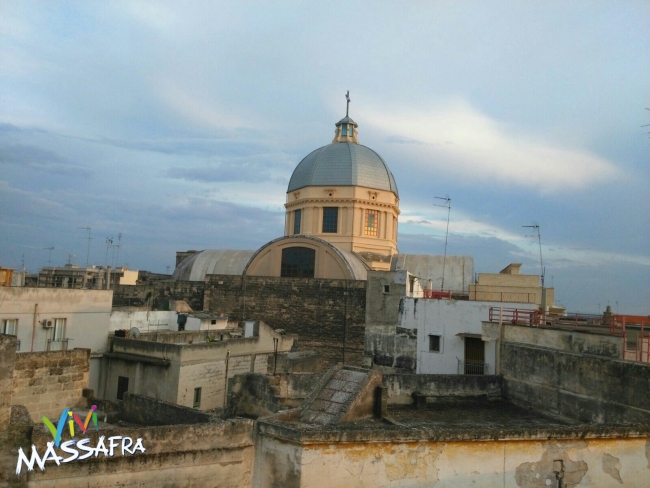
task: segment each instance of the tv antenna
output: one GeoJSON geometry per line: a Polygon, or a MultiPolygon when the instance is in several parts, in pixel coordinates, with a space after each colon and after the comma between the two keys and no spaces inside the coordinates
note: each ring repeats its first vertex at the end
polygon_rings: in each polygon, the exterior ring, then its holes
{"type": "Polygon", "coordinates": [[[84,239],[88,239],[87,253],[86,268],[88,267],[89,261],[89,256],[90,242],[93,238],[91,236],[91,228],[87,226],[85,227],[76,227],[79,229],[86,230],[88,233],[88,237],[84,239]]]}
{"type": "MultiPolygon", "coordinates": [[[[541,276],[541,281],[542,289],[544,286],[544,278],[545,270],[543,265],[542,250],[541,240],[540,227],[537,223],[533,225],[525,225],[521,227],[528,228],[532,228],[536,230],[536,235],[538,239],[539,247],[540,258],[541,276]]],[[[535,235],[528,235],[525,237],[535,237],[535,235]]]]}
{"type": "Polygon", "coordinates": [[[48,262],[48,267],[51,267],[51,252],[56,248],[53,246],[49,247],[43,249],[49,251],[48,262]]]}
{"type": "Polygon", "coordinates": [[[442,279],[441,286],[441,291],[444,291],[444,281],[445,275],[446,259],[448,239],[448,235],[450,215],[450,210],[451,206],[450,205],[451,200],[448,195],[445,197],[433,197],[436,199],[442,200],[446,203],[442,204],[437,204],[435,203],[432,205],[440,207],[447,208],[448,212],[447,219],[446,234],[444,250],[443,265],[442,279]]]}
{"type": "Polygon", "coordinates": [[[108,251],[112,246],[113,241],[112,237],[107,237],[106,240],[106,246],[105,263],[105,267],[107,266],[108,260],[108,251]]]}
{"type": "Polygon", "coordinates": [[[118,235],[118,242],[115,246],[117,249],[117,253],[114,264],[114,268],[117,268],[117,264],[119,261],[119,254],[121,246],[121,241],[122,235],[120,232],[118,235]]]}

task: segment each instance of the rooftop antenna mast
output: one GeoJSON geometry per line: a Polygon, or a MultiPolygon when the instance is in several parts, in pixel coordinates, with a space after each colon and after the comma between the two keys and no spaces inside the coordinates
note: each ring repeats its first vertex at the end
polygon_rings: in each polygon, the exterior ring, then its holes
{"type": "Polygon", "coordinates": [[[349,106],[351,99],[350,101],[349,93],[349,89],[346,94],[346,103],[347,101],[346,108],[346,117],[348,117],[349,111],[349,106]]]}
{"type": "Polygon", "coordinates": [[[88,227],[76,227],[79,229],[86,230],[88,233],[88,237],[84,239],[88,239],[87,253],[86,268],[88,267],[89,261],[89,256],[90,242],[93,238],[91,236],[91,228],[87,226],[88,227]]]}
{"type": "Polygon", "coordinates": [[[69,258],[68,261],[68,265],[71,265],[72,263],[73,258],[77,257],[76,256],[76,254],[68,254],[69,258]]]}
{"type": "MultiPolygon", "coordinates": [[[[526,225],[521,227],[528,228],[532,228],[536,230],[539,246],[540,259],[541,277],[541,283],[542,289],[544,286],[544,278],[545,270],[543,265],[542,250],[541,241],[540,226],[537,224],[533,225],[526,225]]],[[[535,235],[529,235],[528,237],[535,237],[535,235]]]]}
{"type": "Polygon", "coordinates": [[[107,237],[106,240],[106,246],[105,263],[105,267],[107,266],[108,260],[108,251],[112,246],[113,241],[112,237],[107,237]]]}
{"type": "Polygon", "coordinates": [[[51,252],[56,248],[53,246],[49,247],[43,249],[49,251],[48,262],[48,267],[51,267],[51,252]]]}
{"type": "Polygon", "coordinates": [[[434,203],[433,205],[435,206],[447,208],[448,212],[447,219],[446,235],[445,242],[443,264],[443,271],[442,276],[441,291],[444,291],[444,281],[445,275],[446,259],[448,239],[448,235],[450,215],[450,210],[451,206],[450,205],[451,199],[447,196],[445,197],[433,197],[436,199],[442,200],[446,203],[442,204],[438,204],[434,203]]]}
{"type": "Polygon", "coordinates": [[[114,268],[117,268],[117,265],[119,261],[119,254],[121,246],[121,237],[122,239],[121,231],[118,235],[118,242],[116,246],[117,250],[117,254],[115,259],[114,268]]]}

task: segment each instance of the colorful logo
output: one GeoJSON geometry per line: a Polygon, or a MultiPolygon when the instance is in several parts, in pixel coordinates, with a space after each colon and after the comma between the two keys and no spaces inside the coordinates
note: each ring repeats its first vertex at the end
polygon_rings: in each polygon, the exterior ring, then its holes
{"type": "Polygon", "coordinates": [[[91,418],[96,431],[99,431],[97,416],[96,412],[97,408],[94,404],[89,411],[84,422],[82,422],[80,417],[67,408],[63,410],[56,427],[54,425],[47,417],[43,416],[42,420],[51,433],[54,439],[54,446],[59,447],[63,431],[67,420],[69,427],[70,436],[74,438],[75,434],[74,427],[75,421],[85,435],[91,418]]]}
{"type": "Polygon", "coordinates": [[[137,438],[135,443],[131,437],[121,436],[112,436],[107,439],[102,434],[99,438],[95,447],[90,445],[91,438],[86,437],[78,440],[74,439],[61,442],[64,429],[67,422],[71,438],[75,436],[75,423],[84,434],[88,433],[91,419],[96,432],[99,428],[96,412],[97,408],[94,404],[89,411],[84,421],[67,407],[63,410],[56,426],[46,417],[41,418],[53,437],[53,441],[47,442],[47,448],[42,457],[38,452],[36,445],[32,445],[31,457],[28,459],[22,448],[19,448],[16,469],[16,475],[20,475],[24,464],[29,472],[33,471],[35,463],[44,472],[46,461],[53,461],[58,465],[75,461],[80,461],[93,457],[98,458],[101,453],[106,457],[113,457],[114,453],[121,449],[121,455],[129,454],[134,455],[138,452],[147,452],[142,443],[142,438],[137,438]],[[60,456],[55,447],[69,456],[67,457],[60,456]]]}

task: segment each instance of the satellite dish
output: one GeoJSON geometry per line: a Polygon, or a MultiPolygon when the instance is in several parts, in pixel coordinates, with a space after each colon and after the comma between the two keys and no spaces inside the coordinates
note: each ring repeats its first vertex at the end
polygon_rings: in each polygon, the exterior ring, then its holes
{"type": "Polygon", "coordinates": [[[132,327],[130,330],[130,334],[131,338],[136,339],[140,336],[141,332],[140,331],[137,327],[132,327]]]}

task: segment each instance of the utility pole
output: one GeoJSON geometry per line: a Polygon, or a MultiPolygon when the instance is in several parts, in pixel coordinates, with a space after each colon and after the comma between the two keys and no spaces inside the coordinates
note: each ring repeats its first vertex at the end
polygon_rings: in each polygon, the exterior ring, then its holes
{"type": "MultiPolygon", "coordinates": [[[[545,272],[543,264],[541,239],[540,227],[537,223],[533,225],[525,225],[521,227],[528,228],[532,228],[536,230],[536,234],[538,239],[540,259],[541,277],[541,285],[544,289],[544,276],[545,272]]],[[[525,237],[535,237],[535,235],[529,235],[525,237]]]]}
{"type": "Polygon", "coordinates": [[[79,229],[86,230],[88,233],[88,237],[84,239],[88,239],[87,253],[86,268],[88,267],[89,261],[89,256],[90,242],[93,238],[91,236],[91,228],[87,226],[88,227],[76,227],[79,229]]]}
{"type": "Polygon", "coordinates": [[[51,253],[55,248],[53,245],[52,247],[44,248],[44,250],[48,250],[49,252],[48,263],[48,267],[52,266],[51,265],[51,253]]]}
{"type": "Polygon", "coordinates": [[[447,219],[446,235],[445,242],[443,262],[443,271],[442,276],[441,291],[444,291],[444,284],[446,261],[447,247],[448,239],[448,235],[450,215],[450,205],[451,199],[447,196],[445,197],[433,197],[436,199],[443,200],[446,204],[432,204],[435,206],[447,208],[448,212],[447,219]]]}

